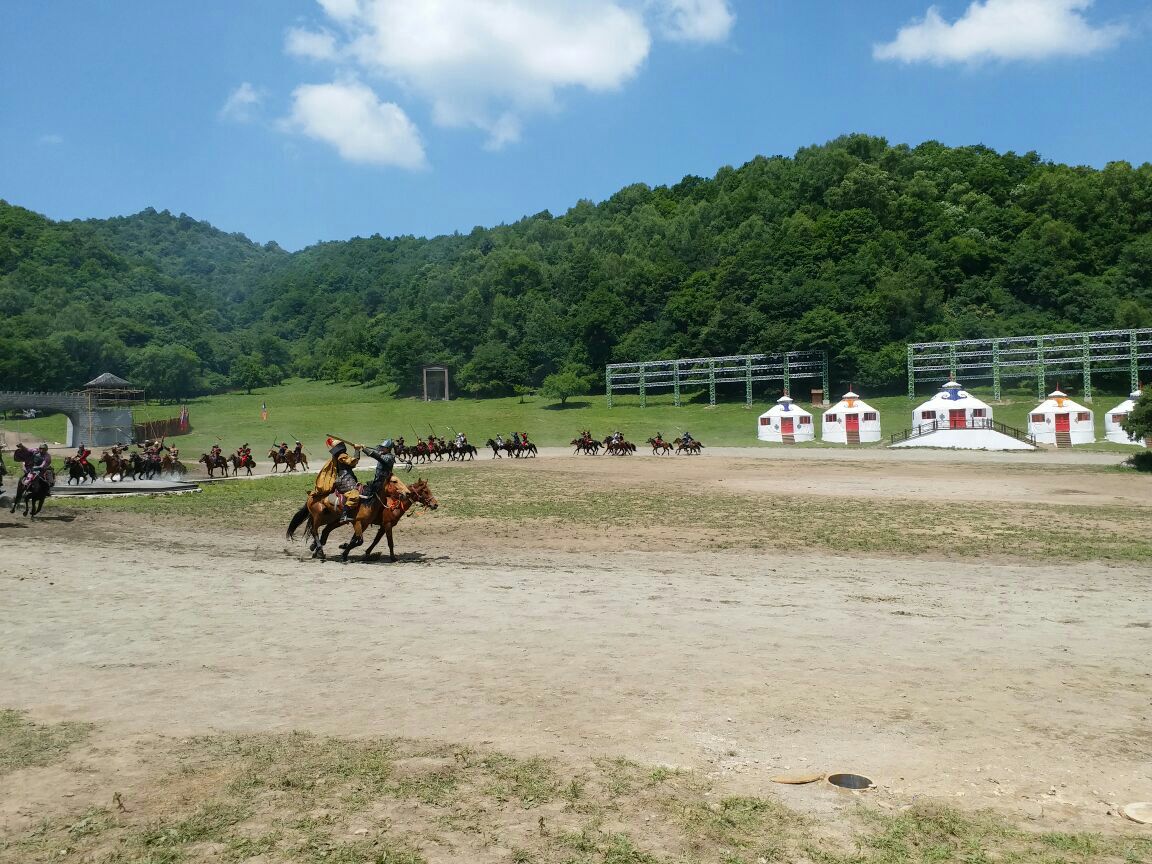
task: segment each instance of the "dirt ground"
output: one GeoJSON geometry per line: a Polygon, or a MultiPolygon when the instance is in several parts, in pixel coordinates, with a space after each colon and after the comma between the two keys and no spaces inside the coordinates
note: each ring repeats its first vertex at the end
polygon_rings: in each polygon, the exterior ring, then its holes
{"type": "MultiPolygon", "coordinates": [[[[612,530],[561,532],[539,525],[474,528],[451,516],[448,501],[441,512],[405,522],[398,534],[401,561],[354,565],[314,562],[277,532],[209,531],[190,521],[152,525],[144,516],[95,512],[34,524],[0,513],[0,707],[23,709],[39,721],[74,720],[97,723],[96,741],[110,752],[145,735],[301,730],[346,736],[397,735],[483,745],[522,755],[609,756],[705,771],[736,792],[775,796],[796,809],[826,814],[845,804],[827,785],[779,786],[768,778],[794,771],[856,771],[877,782],[876,799],[893,807],[928,798],[1049,824],[1108,830],[1119,803],[1152,799],[1152,564],[975,561],[961,548],[942,548],[936,558],[859,556],[844,550],[692,551],[663,544],[659,532],[630,533],[623,513],[612,530]]],[[[1147,506],[1152,530],[1152,486],[1145,477],[1094,471],[1100,455],[1053,464],[1045,455],[980,465],[972,454],[846,457],[813,450],[787,468],[754,451],[674,460],[546,457],[496,468],[513,484],[519,472],[556,473],[603,489],[609,513],[612,485],[656,483],[671,492],[716,484],[760,502],[776,494],[896,499],[948,496],[961,501],[1147,506]]],[[[50,770],[0,787],[0,827],[61,804],[50,770]]],[[[117,771],[144,771],[112,760],[70,793],[96,795],[117,771]]]]}

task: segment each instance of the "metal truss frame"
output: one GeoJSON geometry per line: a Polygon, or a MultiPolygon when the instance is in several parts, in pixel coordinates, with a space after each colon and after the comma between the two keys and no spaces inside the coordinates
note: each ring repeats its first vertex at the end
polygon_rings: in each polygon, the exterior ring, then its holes
{"type": "Polygon", "coordinates": [[[1083,383],[1083,399],[1092,400],[1092,374],[1103,372],[1129,372],[1131,389],[1138,389],[1141,370],[1152,370],[1152,328],[1143,328],[958,341],[909,344],[907,348],[908,398],[915,398],[917,382],[936,381],[945,371],[952,380],[961,375],[965,380],[992,380],[995,401],[1001,400],[1001,380],[1035,378],[1038,397],[1043,398],[1047,389],[1046,379],[1050,375],[1072,374],[1080,376],[1083,383]]]}
{"type": "Polygon", "coordinates": [[[716,405],[716,384],[744,382],[746,405],[752,406],[752,382],[767,381],[781,381],[784,390],[789,390],[793,379],[820,379],[826,399],[829,391],[829,376],[827,356],[825,351],[796,351],[777,354],[756,354],[611,364],[607,366],[605,375],[607,406],[612,408],[614,393],[635,391],[639,393],[641,407],[646,407],[646,395],[653,390],[669,389],[673,391],[675,406],[681,406],[681,393],[684,388],[708,386],[710,406],[716,405]]]}

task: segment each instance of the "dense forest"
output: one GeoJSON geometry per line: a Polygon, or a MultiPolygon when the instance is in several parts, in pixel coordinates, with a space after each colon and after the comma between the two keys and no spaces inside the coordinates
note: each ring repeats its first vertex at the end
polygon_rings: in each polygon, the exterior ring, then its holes
{"type": "Polygon", "coordinates": [[[491,396],[536,386],[558,370],[595,383],[606,362],[819,348],[830,351],[836,381],[854,380],[872,391],[902,387],[905,342],[1152,325],[1152,164],[1111,163],[1102,170],[1044,162],[1037,154],[1000,154],[986,147],[892,146],[880,138],[852,135],[784,157],[758,157],[739,168],[724,167],[711,179],[690,176],[671,187],[628,186],[599,204],[581,200],[561,217],[543,212],[508,225],[430,239],[376,236],[321,244],[294,253],[216,230],[206,223],[152,209],[119,219],[55,222],[0,200],[0,376],[10,389],[71,388],[108,369],[148,388],[150,394],[170,397],[274,383],[289,375],[378,384],[414,393],[421,363],[448,363],[461,390],[491,396]]]}

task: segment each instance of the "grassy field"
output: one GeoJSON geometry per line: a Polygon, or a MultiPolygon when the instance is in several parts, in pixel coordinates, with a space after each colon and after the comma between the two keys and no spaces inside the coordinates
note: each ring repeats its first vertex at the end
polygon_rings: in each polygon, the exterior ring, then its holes
{"type": "MultiPolygon", "coordinates": [[[[593,759],[571,764],[434,741],[402,739],[344,739],[296,733],[145,740],[127,757],[148,764],[148,771],[121,794],[101,796],[102,803],[63,804],[28,827],[0,835],[0,861],[24,864],[65,861],[179,863],[184,861],[420,864],[433,859],[531,864],[744,864],[802,860],[827,864],[897,864],[953,861],[1046,864],[1109,864],[1150,860],[1152,843],[1148,838],[1024,830],[988,813],[966,813],[938,804],[917,803],[898,811],[861,797],[832,824],[793,811],[771,796],[732,795],[698,774],[618,759],[593,759]]],[[[54,760],[81,777],[97,770],[78,757],[68,762],[68,746],[79,743],[70,730],[34,723],[16,712],[0,712],[0,748],[11,750],[9,738],[60,740],[54,760]]],[[[21,768],[46,765],[38,753],[21,768]]]]}
{"type": "MultiPolygon", "coordinates": [[[[741,402],[722,402],[714,407],[685,393],[685,405],[676,408],[669,396],[649,398],[647,408],[640,408],[638,397],[617,397],[614,408],[608,409],[602,396],[570,399],[567,406],[534,397],[478,400],[463,398],[444,403],[392,398],[379,389],[292,379],[284,385],[256,390],[251,394],[224,394],[189,401],[192,432],[177,439],[184,455],[202,453],[218,440],[227,451],[247,441],[260,459],[273,442],[301,440],[311,454],[321,453],[326,435],[346,436],[360,443],[377,442],[386,436],[449,435],[461,429],[478,448],[498,432],[508,436],[514,431],[526,431],[539,446],[564,446],[584,428],[601,438],[618,428],[631,440],[641,442],[659,431],[669,438],[686,429],[709,446],[784,446],[759,443],[756,438],[756,418],[773,404],[777,394],[758,400],[750,410],[741,402]],[[268,406],[268,421],[260,420],[261,404],[268,406]]],[[[900,396],[867,399],[880,413],[884,438],[911,425],[911,411],[920,401],[900,396]]],[[[8,420],[4,427],[25,440],[64,441],[65,425],[61,414],[35,420],[8,420]]],[[[996,420],[1024,430],[1027,413],[1037,402],[1027,391],[1016,391],[994,406],[996,420]]],[[[1094,402],[1098,438],[1103,439],[1104,412],[1127,396],[1098,394],[1094,402]]],[[[180,406],[152,404],[138,411],[136,422],[177,416],[180,406]]],[[[1130,453],[1132,448],[1099,441],[1084,448],[1130,453]]],[[[814,409],[818,426],[821,409],[814,409]]]]}

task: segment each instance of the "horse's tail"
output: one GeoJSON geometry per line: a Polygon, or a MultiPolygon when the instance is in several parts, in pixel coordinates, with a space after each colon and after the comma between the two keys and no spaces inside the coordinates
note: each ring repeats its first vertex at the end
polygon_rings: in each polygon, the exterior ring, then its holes
{"type": "Polygon", "coordinates": [[[291,540],[295,538],[295,533],[303,523],[309,519],[309,511],[307,505],[304,505],[294,514],[288,526],[286,533],[286,538],[291,540]]]}

